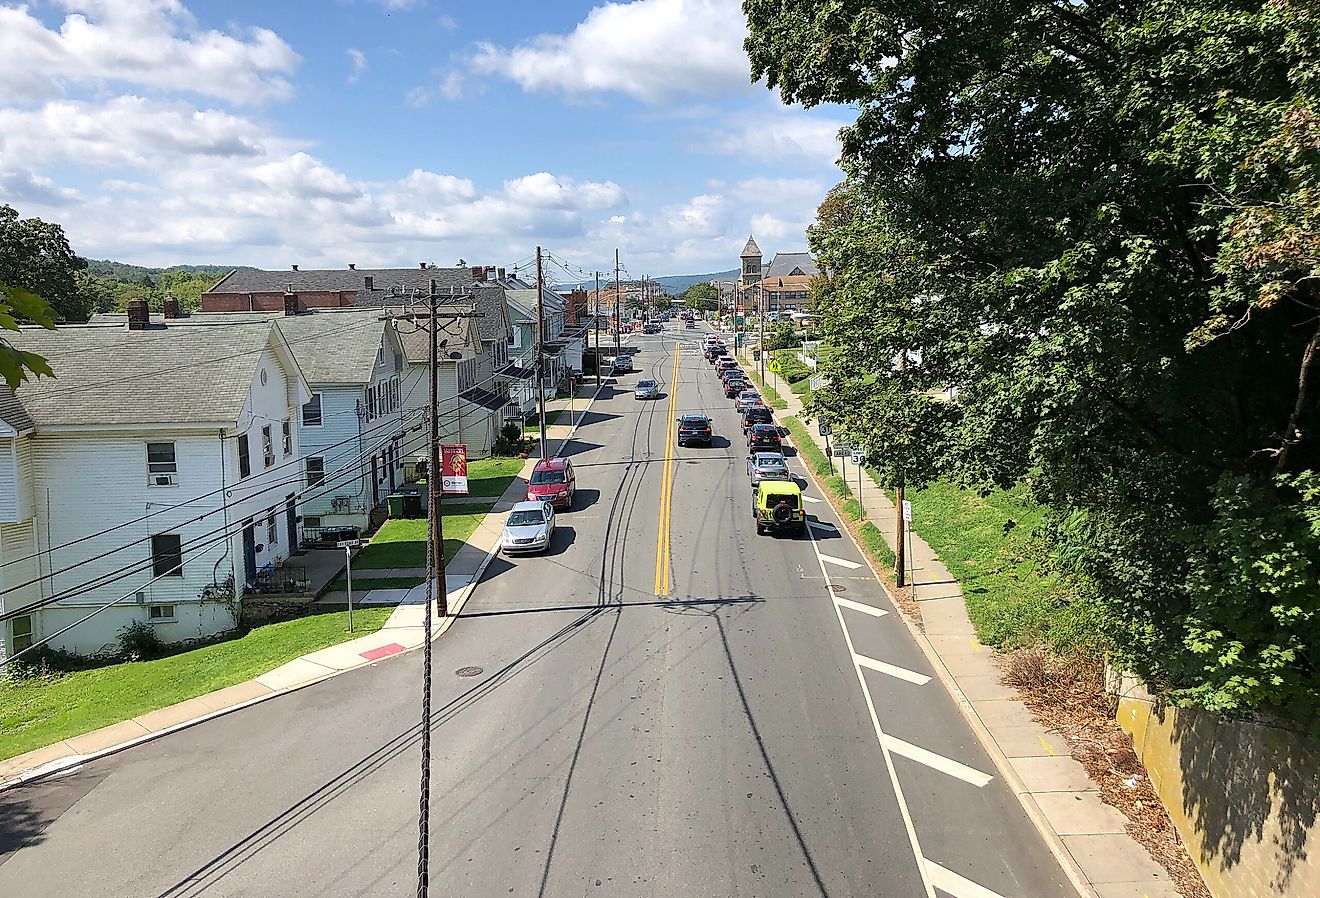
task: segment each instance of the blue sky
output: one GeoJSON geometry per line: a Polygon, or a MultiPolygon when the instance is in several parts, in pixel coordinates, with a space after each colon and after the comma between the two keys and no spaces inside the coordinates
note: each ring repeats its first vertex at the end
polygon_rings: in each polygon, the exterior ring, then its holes
{"type": "Polygon", "coordinates": [[[281,267],[414,265],[419,260],[510,266],[530,256],[537,242],[585,270],[607,267],[617,245],[631,274],[665,275],[731,268],[749,231],[768,253],[804,248],[804,229],[825,191],[839,178],[835,130],[849,120],[849,110],[786,108],[765,86],[750,84],[739,0],[634,0],[628,3],[414,0],[333,0],[319,3],[177,0],[48,0],[20,5],[0,0],[0,202],[62,224],[80,254],[146,264],[221,263],[281,267]]]}

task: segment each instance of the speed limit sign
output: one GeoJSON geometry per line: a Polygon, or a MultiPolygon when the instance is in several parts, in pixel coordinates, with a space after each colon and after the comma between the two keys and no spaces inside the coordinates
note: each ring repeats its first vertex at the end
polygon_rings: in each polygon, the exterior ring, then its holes
{"type": "Polygon", "coordinates": [[[858,447],[853,447],[851,454],[852,462],[856,465],[861,465],[864,461],[865,455],[864,450],[858,447]]]}

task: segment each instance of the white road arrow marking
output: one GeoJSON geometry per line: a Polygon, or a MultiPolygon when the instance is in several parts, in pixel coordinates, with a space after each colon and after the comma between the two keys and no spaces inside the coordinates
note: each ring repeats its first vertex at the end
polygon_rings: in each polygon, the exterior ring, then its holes
{"type": "Polygon", "coordinates": [[[947,869],[932,861],[925,859],[925,864],[931,883],[937,888],[957,898],[1004,898],[1000,894],[971,881],[947,869]]]}
{"type": "Polygon", "coordinates": [[[854,655],[854,660],[863,667],[900,679],[919,685],[924,685],[930,681],[931,677],[903,668],[861,655],[854,655]]]}
{"type": "Polygon", "coordinates": [[[885,735],[886,744],[890,751],[981,788],[990,782],[993,777],[975,769],[887,734],[885,735]]]}
{"type": "Polygon", "coordinates": [[[881,617],[889,614],[886,610],[847,599],[835,596],[834,600],[836,604],[842,607],[854,610],[877,617],[881,617]]]}
{"type": "Polygon", "coordinates": [[[824,529],[837,532],[838,528],[832,523],[826,521],[807,519],[808,526],[819,529],[824,529]]]}
{"type": "Polygon", "coordinates": [[[820,559],[828,563],[830,563],[852,570],[862,568],[861,564],[821,553],[818,553],[820,559]]]}

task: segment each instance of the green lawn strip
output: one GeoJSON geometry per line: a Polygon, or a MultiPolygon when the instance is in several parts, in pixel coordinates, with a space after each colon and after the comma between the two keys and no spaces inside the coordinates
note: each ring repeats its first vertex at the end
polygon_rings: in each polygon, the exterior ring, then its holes
{"type": "MultiPolygon", "coordinates": [[[[385,522],[372,538],[370,544],[353,559],[354,569],[420,568],[426,566],[426,543],[428,522],[424,519],[392,519],[385,522]]],[[[445,559],[450,561],[493,506],[489,504],[452,506],[444,511],[443,518],[445,559]]]]}
{"type": "Polygon", "coordinates": [[[859,535],[867,551],[884,565],[892,571],[896,566],[896,556],[893,549],[889,546],[882,533],[875,525],[869,522],[863,522],[859,528],[859,535]]]}
{"type": "Polygon", "coordinates": [[[1102,651],[1108,642],[1102,614],[1094,603],[1076,596],[1068,583],[1039,563],[1044,551],[1033,535],[1043,518],[1043,509],[1031,501],[1024,486],[984,496],[940,482],[906,495],[913,507],[913,530],[930,545],[961,585],[970,619],[983,643],[1005,650],[1046,642],[1057,652],[1102,651]],[[1017,523],[1007,534],[1004,528],[1009,519],[1017,523]]]}
{"type": "Polygon", "coordinates": [[[326,613],[258,627],[240,637],[150,661],[130,662],[29,681],[0,681],[0,758],[7,758],[251,679],[304,654],[379,630],[394,608],[358,609],[354,615],[355,633],[347,633],[347,612],[326,613]]]}
{"type": "MultiPolygon", "coordinates": [[[[424,577],[417,576],[411,577],[387,577],[374,579],[361,577],[355,572],[353,586],[355,594],[360,594],[368,590],[377,589],[408,589],[422,584],[426,582],[424,577]]],[[[347,588],[347,578],[340,578],[331,582],[328,587],[328,591],[346,592],[347,588]]]]}
{"type": "Polygon", "coordinates": [[[469,494],[473,496],[499,498],[517,476],[525,463],[521,458],[493,457],[469,462],[468,466],[469,494]]]}

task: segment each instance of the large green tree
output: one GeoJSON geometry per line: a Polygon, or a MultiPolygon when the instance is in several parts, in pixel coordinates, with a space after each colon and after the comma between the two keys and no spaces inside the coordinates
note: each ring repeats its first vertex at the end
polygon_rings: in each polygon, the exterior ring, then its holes
{"type": "Polygon", "coordinates": [[[15,208],[0,203],[0,281],[42,297],[52,308],[57,318],[72,321],[86,321],[91,311],[78,287],[77,274],[86,269],[87,263],[73,252],[61,226],[35,218],[21,218],[15,208]]]}
{"type": "Polygon", "coordinates": [[[706,282],[692,284],[683,293],[680,298],[688,308],[698,312],[717,311],[719,307],[719,295],[718,290],[713,284],[706,282]]]}
{"type": "Polygon", "coordinates": [[[1320,703],[1320,402],[1320,126],[1320,22],[1306,0],[1180,0],[1077,2],[952,0],[939,5],[881,0],[746,0],[752,69],[791,102],[854,104],[859,118],[842,133],[846,182],[822,205],[811,243],[828,274],[816,297],[826,337],[839,345],[818,402],[877,448],[877,463],[911,479],[939,476],[987,486],[1027,482],[1057,516],[1053,534],[1060,557],[1084,575],[1121,624],[1120,657],[1185,701],[1228,710],[1268,707],[1305,717],[1320,703]],[[933,395],[955,387],[952,403],[933,395]]]}

